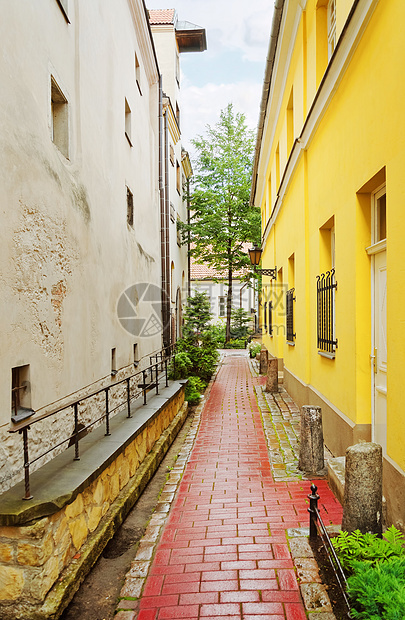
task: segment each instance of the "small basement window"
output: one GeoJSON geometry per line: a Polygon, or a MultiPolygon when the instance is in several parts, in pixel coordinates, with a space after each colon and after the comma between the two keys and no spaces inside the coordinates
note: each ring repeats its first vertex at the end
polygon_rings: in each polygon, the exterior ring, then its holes
{"type": "Polygon", "coordinates": [[[52,140],[64,156],[68,159],[69,157],[69,140],[68,103],[66,98],[53,77],[51,75],[51,132],[52,140]]]}
{"type": "Polygon", "coordinates": [[[30,366],[28,365],[21,366],[12,368],[12,379],[11,402],[11,420],[16,423],[21,421],[31,416],[34,412],[31,407],[31,389],[29,377],[30,377],[30,366]]]}
{"type": "Polygon", "coordinates": [[[134,212],[133,199],[133,195],[129,188],[127,186],[127,224],[132,227],[133,227],[134,221],[134,212]]]}

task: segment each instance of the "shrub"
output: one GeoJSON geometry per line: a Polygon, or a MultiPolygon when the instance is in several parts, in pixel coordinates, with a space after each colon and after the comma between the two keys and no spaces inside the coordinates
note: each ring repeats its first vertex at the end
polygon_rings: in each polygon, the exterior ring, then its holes
{"type": "Polygon", "coordinates": [[[384,538],[379,538],[376,534],[366,533],[361,533],[358,529],[351,533],[346,532],[342,532],[332,541],[343,567],[349,571],[353,571],[353,562],[360,561],[366,562],[375,566],[380,562],[396,556],[399,557],[405,557],[404,540],[404,535],[392,525],[384,534],[384,538]]]}
{"type": "Polygon", "coordinates": [[[211,325],[209,329],[211,333],[212,337],[216,344],[217,348],[224,348],[226,335],[226,327],[225,325],[221,323],[216,323],[218,324],[211,325]]]}
{"type": "Polygon", "coordinates": [[[191,405],[198,404],[201,398],[202,393],[205,389],[206,385],[199,377],[191,376],[188,380],[185,390],[185,400],[191,405]]]}
{"type": "Polygon", "coordinates": [[[246,347],[246,340],[244,339],[232,339],[227,343],[225,343],[224,348],[227,349],[245,349],[246,347]]]}
{"type": "Polygon", "coordinates": [[[236,340],[241,339],[246,339],[251,332],[249,328],[251,324],[251,315],[247,311],[242,308],[234,308],[231,312],[231,319],[230,330],[232,338],[236,340]]]}
{"type": "Polygon", "coordinates": [[[251,358],[255,358],[257,353],[260,353],[261,348],[261,344],[256,342],[252,342],[248,344],[249,354],[251,358]]]}
{"type": "Polygon", "coordinates": [[[403,620],[405,616],[405,558],[393,557],[376,565],[366,562],[353,561],[354,574],[348,578],[348,594],[354,602],[351,614],[354,620],[403,620]]]}
{"type": "Polygon", "coordinates": [[[180,379],[184,379],[188,377],[193,364],[190,358],[186,352],[179,352],[174,355],[171,361],[168,370],[168,374],[170,379],[174,379],[176,380],[180,379]]]}
{"type": "Polygon", "coordinates": [[[348,593],[353,603],[352,616],[354,620],[402,620],[405,616],[405,558],[404,535],[392,525],[384,534],[384,538],[380,538],[375,534],[367,533],[363,534],[358,530],[351,533],[342,532],[332,541],[343,567],[352,574],[348,577],[348,593]]]}

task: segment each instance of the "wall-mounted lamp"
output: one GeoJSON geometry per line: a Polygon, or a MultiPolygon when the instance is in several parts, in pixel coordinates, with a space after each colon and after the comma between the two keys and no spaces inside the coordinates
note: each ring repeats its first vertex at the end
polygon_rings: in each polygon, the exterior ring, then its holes
{"type": "Polygon", "coordinates": [[[250,260],[254,268],[255,273],[257,273],[263,276],[270,276],[274,281],[277,277],[277,266],[272,269],[260,269],[256,267],[260,262],[261,259],[262,249],[257,247],[256,243],[253,248],[249,249],[250,260]]]}

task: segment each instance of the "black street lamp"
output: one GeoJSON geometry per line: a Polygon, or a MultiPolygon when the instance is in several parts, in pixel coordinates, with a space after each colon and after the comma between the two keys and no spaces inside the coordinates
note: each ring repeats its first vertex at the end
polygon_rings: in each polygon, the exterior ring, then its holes
{"type": "Polygon", "coordinates": [[[257,244],[255,244],[254,247],[248,250],[251,262],[254,267],[254,272],[262,275],[263,276],[270,276],[274,281],[277,277],[277,266],[272,269],[260,269],[256,267],[260,262],[261,259],[262,249],[257,247],[257,244]]]}

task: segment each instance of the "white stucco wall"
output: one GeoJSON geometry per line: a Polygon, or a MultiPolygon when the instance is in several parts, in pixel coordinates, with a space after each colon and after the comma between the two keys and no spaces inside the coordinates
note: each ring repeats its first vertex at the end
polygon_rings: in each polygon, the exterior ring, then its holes
{"type": "MultiPolygon", "coordinates": [[[[212,280],[191,280],[191,295],[196,291],[206,293],[210,299],[211,305],[211,311],[213,315],[212,323],[215,323],[222,320],[226,321],[226,316],[220,316],[219,309],[219,298],[227,295],[228,286],[225,281],[216,282],[212,280]]],[[[238,280],[234,280],[233,284],[232,307],[236,309],[241,307],[250,314],[252,309],[257,309],[257,297],[252,288],[245,286],[244,288],[244,283],[238,280]],[[242,297],[241,295],[242,288],[242,297]]]]}
{"type": "Polygon", "coordinates": [[[134,344],[138,342],[138,355],[142,357],[161,347],[161,332],[145,339],[125,331],[118,320],[116,306],[122,292],[135,283],[146,282],[161,287],[158,186],[158,76],[142,3],[138,0],[115,0],[113,4],[90,0],[69,2],[69,25],[55,0],[36,0],[30,3],[4,2],[0,24],[2,51],[0,59],[0,219],[2,234],[0,249],[0,313],[2,324],[0,335],[0,490],[4,478],[10,483],[10,471],[21,470],[20,436],[8,436],[11,401],[11,368],[30,364],[31,407],[38,410],[102,380],[111,381],[111,349],[116,348],[118,369],[132,369],[134,344]],[[51,139],[51,74],[68,100],[69,120],[69,159],[65,158],[51,139]],[[127,185],[134,194],[134,227],[127,225],[127,185]],[[125,135],[125,97],[131,108],[132,148],[125,135]],[[135,52],[140,62],[142,94],[138,90],[135,79],[135,52]]]}

